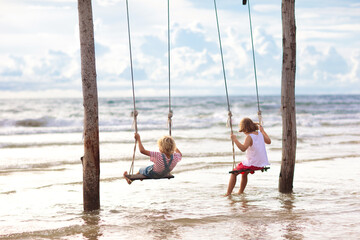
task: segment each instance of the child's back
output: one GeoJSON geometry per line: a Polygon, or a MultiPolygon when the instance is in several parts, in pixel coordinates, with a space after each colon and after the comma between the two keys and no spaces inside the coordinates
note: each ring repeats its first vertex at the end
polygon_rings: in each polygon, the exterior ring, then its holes
{"type": "Polygon", "coordinates": [[[246,151],[246,158],[243,162],[243,165],[250,166],[263,167],[270,164],[269,163],[265,146],[264,137],[263,135],[260,131],[256,133],[258,134],[249,134],[249,135],[252,139],[252,144],[246,151]]]}
{"type": "MultiPolygon", "coordinates": [[[[165,155],[165,160],[167,164],[170,162],[170,158],[169,158],[164,154],[163,153],[150,151],[150,161],[154,162],[153,171],[160,173],[161,172],[165,169],[163,158],[165,155]]],[[[175,168],[176,164],[180,161],[182,157],[180,153],[175,152],[172,154],[172,158],[173,158],[169,167],[169,171],[171,171],[175,168]]]]}

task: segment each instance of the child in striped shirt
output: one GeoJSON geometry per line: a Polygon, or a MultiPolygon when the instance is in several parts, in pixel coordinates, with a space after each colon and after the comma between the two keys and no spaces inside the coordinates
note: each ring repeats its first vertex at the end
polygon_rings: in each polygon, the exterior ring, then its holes
{"type": "MultiPolygon", "coordinates": [[[[158,143],[159,151],[161,152],[155,152],[146,150],[143,145],[139,134],[135,132],[135,139],[137,140],[140,152],[145,155],[150,157],[150,159],[154,164],[140,169],[138,173],[150,178],[160,178],[170,173],[175,167],[177,163],[181,161],[182,155],[180,151],[176,146],[174,139],[170,136],[165,136],[159,139],[157,143],[158,143]]],[[[125,176],[129,173],[124,172],[124,177],[130,185],[132,181],[125,176]]]]}

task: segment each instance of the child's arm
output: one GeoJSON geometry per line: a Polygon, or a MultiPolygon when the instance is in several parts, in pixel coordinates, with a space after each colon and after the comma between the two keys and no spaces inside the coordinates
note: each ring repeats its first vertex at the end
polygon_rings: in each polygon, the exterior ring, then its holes
{"type": "Polygon", "coordinates": [[[150,156],[150,151],[146,150],[143,146],[142,142],[141,141],[140,135],[137,133],[135,133],[135,136],[134,136],[138,143],[139,149],[140,152],[145,155],[150,156]]]}
{"type": "Polygon", "coordinates": [[[237,140],[236,135],[232,134],[231,137],[232,140],[242,152],[243,152],[247,150],[250,145],[251,147],[252,141],[252,140],[251,136],[247,135],[245,139],[244,144],[242,144],[237,140]]]}
{"type": "Polygon", "coordinates": [[[180,154],[182,157],[182,154],[178,148],[176,148],[175,151],[176,152],[180,154]]]}
{"type": "Polygon", "coordinates": [[[261,125],[260,126],[260,130],[264,137],[264,142],[267,144],[271,144],[271,139],[270,138],[265,131],[261,125]]]}

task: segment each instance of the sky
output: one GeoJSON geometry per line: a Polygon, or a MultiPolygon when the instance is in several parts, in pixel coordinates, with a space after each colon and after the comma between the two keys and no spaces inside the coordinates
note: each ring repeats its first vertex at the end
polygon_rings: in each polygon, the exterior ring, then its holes
{"type": "MultiPolygon", "coordinates": [[[[80,70],[80,49],[77,0],[0,0],[0,98],[51,97],[82,97],[82,90],[80,70]]],[[[296,94],[360,94],[360,4],[358,0],[327,1],[297,0],[295,9],[297,37],[296,94]]],[[[171,66],[171,96],[204,96],[208,95],[225,96],[225,90],[213,0],[172,0],[170,4],[171,66]]],[[[129,0],[131,35],[134,72],[135,92],[137,97],[147,97],[168,96],[167,16],[167,0],[129,0]]],[[[98,95],[102,97],[127,97],[132,95],[125,0],[92,0],[93,7],[98,95]]],[[[242,5],[242,0],[217,0],[218,13],[228,90],[230,95],[256,95],[248,12],[247,6],[242,5]]],[[[281,95],[282,41],[281,0],[250,0],[259,95],[281,95]]]]}

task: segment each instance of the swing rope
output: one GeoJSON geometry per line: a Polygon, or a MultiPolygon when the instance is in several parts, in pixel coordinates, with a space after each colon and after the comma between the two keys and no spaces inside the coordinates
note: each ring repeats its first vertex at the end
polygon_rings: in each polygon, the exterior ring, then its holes
{"type": "MultiPolygon", "coordinates": [[[[219,25],[217,9],[216,0],[214,0],[214,6],[216,18],[217,27],[218,35],[219,42],[220,52],[222,63],[223,75],[225,86],[226,96],[227,100],[228,114],[227,127],[230,127],[231,131],[231,134],[233,134],[232,119],[232,113],[231,113],[229,97],[227,84],[225,68],[223,53],[221,39],[220,29],[219,25]]],[[[234,141],[232,141],[232,145],[233,161],[233,170],[235,167],[235,154],[234,141]]]]}
{"type": "MultiPolygon", "coordinates": [[[[134,82],[133,71],[133,66],[132,53],[130,27],[129,13],[128,0],[126,0],[127,21],[128,34],[129,52],[130,61],[131,73],[132,87],[133,107],[132,117],[134,118],[133,121],[133,126],[135,130],[135,134],[136,133],[138,132],[137,123],[137,119],[138,113],[136,109],[135,92],[134,82]]],[[[130,167],[129,174],[133,174],[134,166],[135,155],[136,151],[137,141],[135,138],[135,143],[134,148],[132,162],[130,167]]]]}
{"type": "Polygon", "coordinates": [[[172,122],[173,112],[171,108],[171,81],[170,62],[170,52],[171,54],[170,47],[170,9],[170,2],[169,0],[167,2],[167,6],[168,24],[168,84],[169,102],[169,107],[168,120],[169,136],[171,136],[171,132],[172,122]]]}
{"type": "MultiPolygon", "coordinates": [[[[256,68],[255,53],[253,39],[252,23],[251,18],[250,4],[250,0],[248,0],[248,14],[249,18],[250,32],[252,48],[253,64],[255,81],[257,100],[258,114],[259,124],[262,125],[262,118],[260,106],[259,95],[258,90],[257,75],[256,68]]],[[[246,4],[246,1],[243,1],[243,4],[246,4]]]]}
{"type": "MultiPolygon", "coordinates": [[[[131,75],[132,87],[133,109],[132,115],[133,119],[133,126],[135,130],[135,133],[138,133],[137,120],[138,112],[136,109],[135,88],[134,84],[133,63],[132,54],[131,35],[130,26],[129,11],[128,0],[126,0],[127,25],[128,33],[129,53],[130,61],[131,75]]],[[[169,135],[171,136],[172,119],[173,113],[173,112],[171,108],[171,97],[170,64],[170,19],[169,0],[168,1],[168,7],[167,11],[168,15],[168,72],[169,94],[169,108],[168,119],[169,135]]],[[[135,154],[136,152],[137,141],[135,138],[135,141],[132,161],[129,172],[130,175],[133,175],[134,169],[135,154]]]]}

